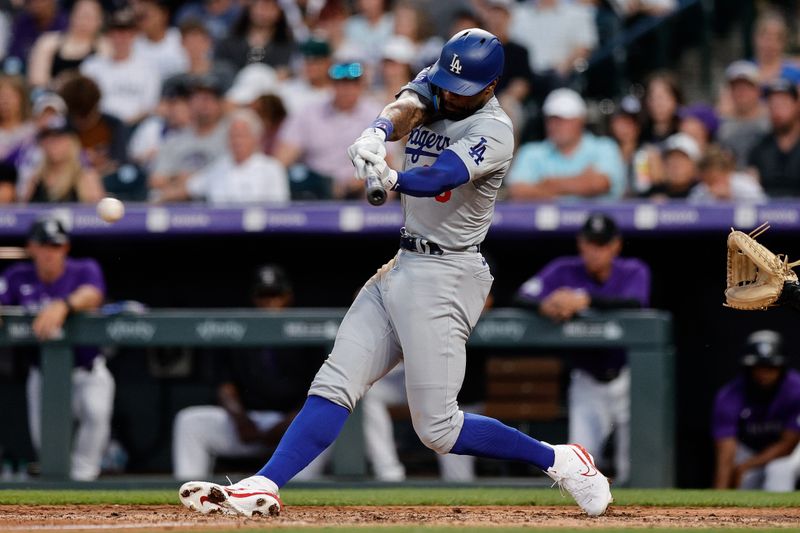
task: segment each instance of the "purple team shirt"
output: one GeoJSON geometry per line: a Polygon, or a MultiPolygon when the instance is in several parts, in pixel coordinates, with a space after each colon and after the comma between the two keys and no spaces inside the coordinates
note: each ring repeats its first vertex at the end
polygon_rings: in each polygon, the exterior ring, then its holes
{"type": "Polygon", "coordinates": [[[720,389],[716,397],[713,414],[712,431],[714,439],[733,437],[754,451],[759,452],[778,441],[783,431],[788,430],[800,433],[800,372],[790,368],[774,397],[767,403],[749,398],[746,392],[747,386],[745,376],[740,376],[720,389]]]}
{"type": "MultiPolygon", "coordinates": [[[[98,263],[92,259],[80,259],[66,258],[65,271],[62,276],[49,285],[38,280],[33,263],[28,262],[18,263],[11,266],[0,276],[0,304],[21,306],[31,313],[36,313],[49,302],[65,298],[81,286],[88,285],[95,287],[104,295],[106,290],[103,275],[98,263]]],[[[76,356],[75,365],[90,368],[92,363],[99,353],[97,347],[84,347],[76,349],[76,356]]]]}
{"type": "MultiPolygon", "coordinates": [[[[519,299],[541,301],[560,288],[582,289],[586,291],[592,299],[615,300],[632,300],[638,302],[642,308],[649,306],[650,282],[650,270],[646,264],[635,258],[617,258],[613,259],[611,275],[603,284],[590,277],[581,258],[577,256],[556,258],[549,263],[538,273],[523,284],[518,293],[519,299]]],[[[574,358],[573,365],[584,370],[601,379],[605,375],[612,377],[626,364],[625,352],[621,350],[604,350],[606,351],[580,354],[574,358]]]]}

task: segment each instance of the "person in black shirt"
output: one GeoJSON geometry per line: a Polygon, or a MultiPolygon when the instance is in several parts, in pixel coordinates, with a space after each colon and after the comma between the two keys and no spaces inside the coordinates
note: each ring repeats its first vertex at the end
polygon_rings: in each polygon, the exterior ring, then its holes
{"type": "MultiPolygon", "coordinates": [[[[177,413],[173,430],[173,475],[179,479],[198,479],[211,475],[216,456],[244,457],[263,457],[266,451],[275,446],[303,403],[312,380],[324,357],[322,350],[261,348],[217,354],[218,369],[217,406],[189,406],[177,413]]],[[[266,265],[257,270],[253,293],[253,303],[259,309],[283,309],[292,305],[293,293],[287,276],[281,268],[273,265],[266,265]]],[[[313,477],[325,464],[325,457],[321,456],[305,470],[308,477],[313,477]]]]}
{"type": "Polygon", "coordinates": [[[800,196],[800,121],[798,117],[798,89],[790,80],[778,79],[769,84],[765,89],[772,131],[764,135],[751,151],[748,160],[748,166],[760,180],[763,188],[769,197],[800,196]]]}

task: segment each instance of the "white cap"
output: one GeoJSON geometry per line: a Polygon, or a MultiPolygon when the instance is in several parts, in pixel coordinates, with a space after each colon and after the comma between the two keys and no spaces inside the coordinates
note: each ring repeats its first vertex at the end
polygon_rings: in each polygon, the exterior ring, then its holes
{"type": "Polygon", "coordinates": [[[277,74],[273,68],[263,63],[251,63],[242,69],[236,76],[232,86],[226,94],[225,99],[239,105],[248,105],[264,94],[270,93],[275,91],[278,84],[277,74]]]}
{"type": "Polygon", "coordinates": [[[383,49],[382,58],[404,64],[412,64],[415,59],[415,46],[407,37],[401,36],[392,36],[386,43],[383,49]]]}
{"type": "Polygon", "coordinates": [[[732,82],[738,80],[744,80],[748,81],[754,85],[759,87],[760,79],[760,73],[757,65],[748,60],[737,60],[730,64],[725,71],[725,75],[728,82],[732,82]]]}
{"type": "Polygon", "coordinates": [[[683,133],[676,133],[667,138],[664,144],[664,152],[679,151],[685,154],[694,162],[699,161],[702,155],[699,145],[690,135],[683,133]]]}
{"type": "Polygon", "coordinates": [[[65,116],[67,113],[67,107],[65,102],[61,96],[52,92],[45,92],[36,98],[33,103],[33,115],[36,116],[40,115],[43,111],[49,108],[54,110],[59,115],[65,116]]]}
{"type": "Polygon", "coordinates": [[[545,116],[549,117],[553,116],[567,119],[582,118],[586,117],[587,111],[586,104],[582,98],[576,91],[566,88],[559,88],[551,92],[544,101],[543,110],[545,116]]]}

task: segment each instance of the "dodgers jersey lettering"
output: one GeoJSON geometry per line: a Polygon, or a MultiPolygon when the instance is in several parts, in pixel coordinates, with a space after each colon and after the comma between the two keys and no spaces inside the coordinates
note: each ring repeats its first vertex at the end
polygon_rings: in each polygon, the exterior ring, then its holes
{"type": "MultiPolygon", "coordinates": [[[[432,165],[444,150],[450,150],[462,160],[469,172],[470,181],[456,188],[434,197],[420,198],[402,194],[406,230],[412,235],[430,240],[447,249],[463,249],[483,242],[491,223],[497,194],[512,159],[514,144],[512,123],[494,96],[481,109],[461,120],[438,119],[413,129],[409,135],[405,150],[403,170],[432,165]]],[[[413,81],[399,91],[412,90],[428,101],[434,101],[425,68],[413,81]]]]}

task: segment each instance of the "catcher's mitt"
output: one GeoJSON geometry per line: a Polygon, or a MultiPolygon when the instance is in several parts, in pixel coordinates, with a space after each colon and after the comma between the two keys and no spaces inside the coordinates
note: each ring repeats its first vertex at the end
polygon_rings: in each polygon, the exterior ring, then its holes
{"type": "Polygon", "coordinates": [[[770,227],[766,223],[747,234],[732,228],[727,240],[727,286],[725,292],[726,306],[744,310],[764,310],[771,306],[783,303],[781,297],[785,285],[796,287],[798,283],[798,275],[791,269],[800,262],[788,263],[788,257],[782,254],[775,254],[759,243],[755,239],[770,227]]]}

